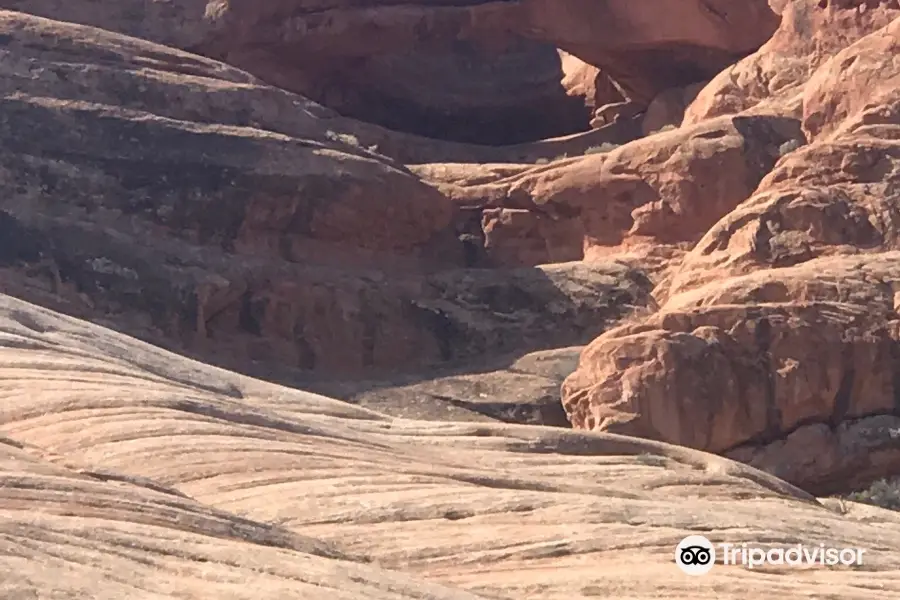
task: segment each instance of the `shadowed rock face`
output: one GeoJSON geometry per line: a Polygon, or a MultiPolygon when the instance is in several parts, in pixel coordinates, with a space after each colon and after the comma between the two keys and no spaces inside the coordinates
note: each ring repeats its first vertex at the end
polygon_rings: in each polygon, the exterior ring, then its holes
{"type": "Polygon", "coordinates": [[[778,20],[765,0],[743,2],[663,0],[639,3],[616,0],[516,0],[500,2],[383,2],[367,3],[288,1],[259,3],[231,1],[181,0],[147,3],[142,0],[113,1],[5,0],[0,7],[109,29],[224,60],[282,88],[305,95],[348,116],[433,138],[488,144],[513,144],[588,130],[592,108],[622,99],[616,88],[595,99],[568,88],[557,48],[575,55],[614,79],[626,96],[645,106],[664,89],[707,80],[724,67],[759,47],[775,29],[778,20]]]}
{"type": "MultiPolygon", "coordinates": [[[[378,124],[396,131],[404,131],[432,138],[490,145],[507,145],[571,134],[586,130],[594,100],[564,87],[565,73],[560,55],[555,46],[515,37],[500,48],[487,48],[475,42],[460,40],[444,47],[424,47],[392,54],[378,54],[304,67],[304,79],[316,78],[308,84],[300,84],[295,76],[296,66],[284,63],[293,52],[278,53],[269,60],[255,60],[244,65],[268,82],[303,94],[347,116],[378,124]]],[[[611,94],[600,99],[604,102],[616,97],[611,94]]]]}
{"type": "Polygon", "coordinates": [[[260,363],[277,369],[336,374],[427,367],[549,347],[583,343],[645,301],[651,283],[640,271],[618,263],[594,266],[577,263],[503,271],[471,269],[470,249],[459,236],[459,205],[399,163],[360,147],[347,136],[329,130],[327,115],[303,99],[254,82],[250,76],[219,63],[94,29],[6,12],[0,21],[6,36],[0,108],[2,207],[4,289],[66,307],[77,314],[99,316],[144,336],[158,337],[241,369],[260,363]],[[239,115],[238,97],[288,113],[306,113],[305,121],[286,128],[292,135],[266,130],[251,111],[239,115]]]}
{"type": "MultiPolygon", "coordinates": [[[[640,3],[611,0],[597,2],[582,0],[538,0],[464,3],[424,2],[398,5],[387,1],[363,9],[336,1],[311,7],[299,0],[262,7],[231,3],[223,18],[232,29],[249,41],[263,42],[276,55],[282,51],[277,46],[307,49],[307,56],[331,56],[342,59],[402,50],[415,52],[420,46],[442,46],[459,39],[475,39],[501,48],[509,33],[551,44],[609,72],[633,99],[647,103],[660,90],[708,77],[739,56],[756,49],[775,29],[779,21],[766,2],[759,0],[737,4],[729,2],[676,2],[669,0],[640,3]],[[266,29],[265,23],[278,24],[266,29]]],[[[220,47],[236,51],[229,59],[239,63],[240,45],[225,41],[220,47]]]]}

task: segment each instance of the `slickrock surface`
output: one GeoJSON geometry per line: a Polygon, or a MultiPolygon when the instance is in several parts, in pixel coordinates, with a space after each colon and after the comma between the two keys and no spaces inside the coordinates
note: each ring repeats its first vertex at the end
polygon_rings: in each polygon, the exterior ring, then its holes
{"type": "Polygon", "coordinates": [[[194,0],[0,0],[0,599],[437,599],[528,600],[791,597],[888,600],[900,594],[899,513],[821,496],[842,494],[900,472],[900,178],[900,2],[851,0],[394,2],[194,0]],[[865,563],[851,568],[718,566],[704,577],[688,577],[673,565],[674,546],[689,533],[719,542],[864,548],[865,563]],[[628,109],[606,125],[591,112],[624,99],[628,109]]]}
{"type": "Polygon", "coordinates": [[[888,600],[900,593],[900,517],[890,511],[848,503],[843,515],[772,477],[723,458],[652,441],[528,426],[428,422],[390,418],[321,396],[272,385],[193,362],[99,327],[0,295],[0,477],[0,505],[5,543],[0,545],[1,593],[4,598],[378,598],[547,598],[761,597],[768,594],[888,600]],[[719,565],[703,578],[687,578],[672,564],[673,548],[684,535],[699,531],[734,542],[759,541],[857,546],[868,549],[865,565],[851,569],[753,570],[719,565]]]}

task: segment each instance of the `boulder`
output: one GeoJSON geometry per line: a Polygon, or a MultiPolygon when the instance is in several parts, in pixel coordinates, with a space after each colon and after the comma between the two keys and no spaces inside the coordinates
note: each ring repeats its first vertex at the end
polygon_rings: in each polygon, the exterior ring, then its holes
{"type": "Polygon", "coordinates": [[[838,493],[898,473],[900,417],[896,413],[895,399],[900,393],[900,327],[893,290],[900,290],[897,252],[863,258],[822,259],[777,272],[766,271],[710,284],[669,302],[655,315],[604,333],[586,348],[576,371],[563,384],[564,405],[575,427],[662,440],[726,455],[763,469],[818,495],[838,493]]]}

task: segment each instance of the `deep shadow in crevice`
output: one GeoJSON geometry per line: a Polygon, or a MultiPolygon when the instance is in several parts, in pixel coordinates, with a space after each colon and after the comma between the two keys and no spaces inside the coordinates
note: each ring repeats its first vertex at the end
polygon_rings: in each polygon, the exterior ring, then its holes
{"type": "Polygon", "coordinates": [[[519,38],[501,52],[490,53],[474,43],[457,41],[451,47],[439,50],[424,48],[393,55],[378,55],[333,69],[315,89],[303,91],[315,100],[345,116],[385,127],[392,130],[448,141],[493,146],[511,145],[568,135],[590,130],[591,109],[582,96],[568,94],[562,83],[565,76],[559,52],[551,45],[519,38]]]}

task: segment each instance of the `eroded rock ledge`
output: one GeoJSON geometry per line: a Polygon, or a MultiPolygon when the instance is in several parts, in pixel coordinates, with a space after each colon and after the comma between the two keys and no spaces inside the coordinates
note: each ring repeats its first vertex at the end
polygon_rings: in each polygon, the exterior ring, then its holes
{"type": "Polygon", "coordinates": [[[498,144],[511,144],[588,130],[592,109],[621,99],[621,93],[645,106],[663,90],[710,79],[720,70],[759,47],[777,27],[778,19],[765,0],[736,3],[723,0],[654,0],[650,18],[645,5],[621,0],[518,0],[466,2],[368,2],[365,6],[341,1],[311,2],[304,0],[259,3],[238,1],[174,0],[162,3],[139,0],[68,0],[5,0],[0,7],[61,20],[92,25],[219,59],[255,74],[269,83],[303,95],[353,117],[405,131],[442,139],[498,144]],[[600,95],[592,97],[567,86],[565,66],[556,49],[563,50],[600,69],[600,95]],[[610,76],[620,88],[605,85],[610,76]]]}
{"type": "Polygon", "coordinates": [[[585,349],[578,368],[563,385],[564,403],[575,427],[643,436],[726,454],[766,470],[817,494],[828,494],[860,486],[900,471],[900,273],[897,269],[897,181],[900,170],[897,55],[900,50],[900,3],[819,3],[799,1],[785,3],[783,28],[759,51],[712,81],[689,110],[683,128],[709,122],[691,114],[779,114],[800,117],[807,143],[787,148],[783,156],[748,198],[723,215],[662,279],[653,294],[660,303],[659,312],[601,335],[585,349]]]}

